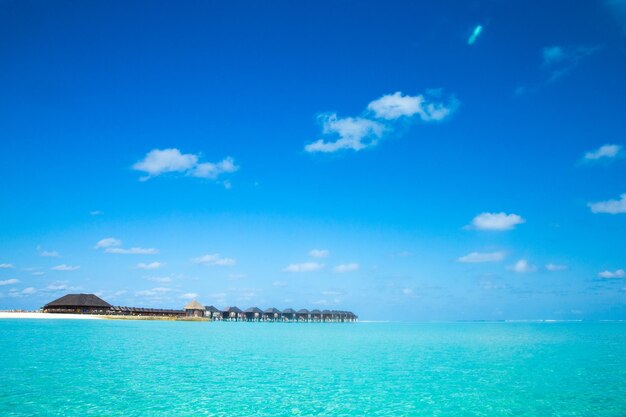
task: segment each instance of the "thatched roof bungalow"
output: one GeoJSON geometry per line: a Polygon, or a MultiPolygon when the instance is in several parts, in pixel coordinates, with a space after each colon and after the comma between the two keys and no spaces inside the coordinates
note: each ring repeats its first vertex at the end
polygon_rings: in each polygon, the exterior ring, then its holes
{"type": "Polygon", "coordinates": [[[53,301],[47,304],[43,307],[43,311],[49,313],[70,313],[93,314],[104,314],[109,313],[112,307],[114,307],[94,294],[84,294],[68,294],[53,301]]]}
{"type": "Polygon", "coordinates": [[[192,301],[186,304],[184,308],[187,317],[204,317],[205,313],[205,308],[202,304],[195,300],[192,300],[192,301]]]}

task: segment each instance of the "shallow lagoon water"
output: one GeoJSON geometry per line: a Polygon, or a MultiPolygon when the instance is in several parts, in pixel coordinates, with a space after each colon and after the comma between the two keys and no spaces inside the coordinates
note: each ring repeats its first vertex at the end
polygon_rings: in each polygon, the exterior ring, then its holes
{"type": "Polygon", "coordinates": [[[0,416],[357,416],[626,416],[626,323],[425,323],[421,324],[375,323],[313,324],[170,322],[146,321],[0,320],[0,416]]]}

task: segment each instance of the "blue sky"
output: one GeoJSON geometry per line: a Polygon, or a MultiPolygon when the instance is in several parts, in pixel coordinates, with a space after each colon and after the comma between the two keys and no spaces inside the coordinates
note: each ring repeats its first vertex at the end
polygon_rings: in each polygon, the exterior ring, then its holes
{"type": "Polygon", "coordinates": [[[96,292],[112,304],[179,308],[190,298],[218,306],[351,309],[365,319],[438,320],[479,319],[626,319],[626,148],[626,1],[575,2],[482,1],[474,2],[343,1],[329,2],[88,2],[0,1],[0,187],[0,308],[36,308],[68,292],[96,292]]]}

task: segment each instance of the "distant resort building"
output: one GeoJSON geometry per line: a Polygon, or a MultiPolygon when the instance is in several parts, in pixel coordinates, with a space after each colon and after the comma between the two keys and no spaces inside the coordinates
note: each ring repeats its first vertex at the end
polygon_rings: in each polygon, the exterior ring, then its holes
{"type": "Polygon", "coordinates": [[[349,311],[306,309],[295,310],[291,308],[280,310],[274,307],[263,310],[257,307],[251,307],[243,311],[234,305],[221,310],[214,306],[204,306],[195,299],[186,304],[183,310],[129,307],[123,306],[113,306],[94,294],[68,294],[47,304],[43,308],[44,313],[66,313],[134,316],[139,316],[204,318],[213,321],[277,322],[353,322],[358,320],[358,316],[349,311]]]}
{"type": "Polygon", "coordinates": [[[47,313],[68,313],[91,314],[105,314],[110,311],[113,306],[108,303],[97,296],[93,294],[68,294],[47,304],[43,307],[43,311],[47,313]]]}

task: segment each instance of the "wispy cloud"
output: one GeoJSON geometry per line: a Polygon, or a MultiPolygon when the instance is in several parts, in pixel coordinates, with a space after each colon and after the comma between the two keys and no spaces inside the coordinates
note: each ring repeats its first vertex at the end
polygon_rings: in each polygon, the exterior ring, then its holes
{"type": "Polygon", "coordinates": [[[131,254],[148,255],[160,253],[157,249],[153,248],[149,248],[135,247],[127,249],[118,247],[111,247],[105,249],[105,253],[116,254],[131,254]]]}
{"type": "Polygon", "coordinates": [[[9,279],[5,280],[1,280],[0,282],[0,286],[4,286],[16,284],[20,282],[18,279],[9,279]]]}
{"type": "Polygon", "coordinates": [[[218,252],[213,254],[208,254],[198,257],[194,258],[192,261],[197,264],[203,265],[214,266],[232,266],[236,265],[236,261],[234,258],[222,257],[218,252]]]}
{"type": "Polygon", "coordinates": [[[167,149],[154,149],[147,153],[143,159],[135,163],[132,167],[135,170],[148,174],[139,180],[145,181],[153,177],[168,173],[183,173],[190,176],[215,180],[223,174],[236,172],[239,168],[235,163],[233,157],[227,157],[218,162],[199,162],[201,156],[197,154],[184,154],[175,148],[167,149]]]}
{"type": "Polygon", "coordinates": [[[11,269],[16,267],[12,264],[8,263],[1,263],[0,265],[0,269],[11,269]]]}
{"type": "Polygon", "coordinates": [[[526,259],[520,259],[513,265],[508,268],[508,269],[517,273],[527,273],[534,272],[538,269],[535,265],[531,265],[526,259]]]}
{"type": "Polygon", "coordinates": [[[503,212],[493,213],[484,212],[478,215],[472,220],[471,225],[466,227],[470,229],[496,231],[504,231],[513,229],[517,225],[522,224],[526,221],[522,217],[516,214],[508,214],[503,212]]]}
{"type": "Polygon", "coordinates": [[[547,82],[551,82],[556,80],[569,72],[579,65],[581,61],[597,51],[599,46],[578,45],[580,46],[551,46],[543,48],[542,52],[543,62],[543,67],[550,72],[547,82]]]}
{"type": "Polygon", "coordinates": [[[183,293],[185,294],[181,294],[179,298],[184,299],[194,299],[198,297],[198,294],[196,293],[183,293]]]}
{"type": "Polygon", "coordinates": [[[149,281],[160,283],[170,283],[173,281],[172,277],[168,276],[158,277],[159,276],[155,276],[151,277],[145,278],[149,281]]]}
{"type": "Polygon", "coordinates": [[[313,249],[309,251],[309,256],[316,258],[325,258],[329,256],[330,254],[330,252],[328,250],[324,249],[313,249]]]}
{"type": "Polygon", "coordinates": [[[283,272],[297,273],[300,272],[311,272],[316,271],[321,269],[325,266],[319,263],[313,262],[306,262],[302,263],[295,263],[291,264],[284,268],[283,267],[283,272]]]}
{"type": "Polygon", "coordinates": [[[150,255],[159,253],[158,249],[152,248],[144,248],[140,247],[124,248],[121,247],[123,243],[120,239],[114,238],[106,238],[101,240],[95,245],[94,249],[104,249],[104,253],[115,254],[129,254],[146,255],[150,255]]]}
{"type": "Polygon", "coordinates": [[[27,287],[22,290],[21,293],[25,295],[31,295],[36,293],[37,291],[37,289],[33,287],[27,287]]]}
{"type": "Polygon", "coordinates": [[[553,272],[562,271],[569,269],[567,265],[550,263],[544,266],[547,271],[553,272]]]}
{"type": "Polygon", "coordinates": [[[458,258],[458,262],[467,263],[476,263],[497,262],[502,261],[505,257],[504,252],[498,251],[496,252],[473,252],[467,255],[458,258]]]}
{"type": "Polygon", "coordinates": [[[515,92],[518,95],[530,92],[535,92],[545,86],[556,81],[577,67],[583,61],[602,47],[598,45],[591,46],[587,45],[567,46],[557,45],[553,45],[542,48],[541,52],[542,64],[541,63],[542,76],[542,80],[536,83],[518,87],[515,92]]]}
{"type": "Polygon", "coordinates": [[[138,263],[135,268],[137,269],[148,270],[152,270],[160,268],[166,265],[165,264],[160,262],[158,262],[154,261],[156,262],[146,263],[138,263]]]}
{"type": "Polygon", "coordinates": [[[606,270],[598,273],[599,278],[611,279],[618,278],[622,278],[626,277],[626,272],[622,269],[618,269],[618,270],[612,271],[606,270]]]}
{"type": "Polygon", "coordinates": [[[41,248],[43,247],[39,246],[38,245],[37,249],[39,256],[46,257],[60,257],[60,254],[56,251],[48,251],[41,248]]]}
{"type": "Polygon", "coordinates": [[[626,213],[626,193],[621,194],[620,198],[616,200],[610,200],[592,203],[589,203],[588,205],[593,213],[597,213],[616,214],[626,213]]]}
{"type": "Polygon", "coordinates": [[[424,94],[414,96],[404,95],[400,92],[385,95],[369,103],[366,110],[361,116],[340,118],[336,113],[323,114],[318,117],[324,138],[320,139],[305,146],[305,151],[312,153],[316,152],[331,153],[343,150],[351,150],[358,151],[377,145],[380,139],[393,130],[399,119],[409,119],[416,116],[423,122],[441,121],[449,117],[458,106],[458,101],[453,97],[443,100],[441,90],[429,90],[424,94]]]}
{"type": "Polygon", "coordinates": [[[90,211],[90,215],[93,216],[97,216],[102,215],[105,213],[99,210],[92,210],[94,211],[90,211]]]}
{"type": "Polygon", "coordinates": [[[347,264],[342,264],[338,265],[333,268],[333,272],[338,273],[342,273],[351,272],[359,270],[360,267],[358,263],[349,263],[347,264]]]}
{"type": "Polygon", "coordinates": [[[72,266],[65,264],[61,264],[51,268],[52,270],[61,271],[74,271],[80,269],[80,266],[72,266]]]}
{"type": "Polygon", "coordinates": [[[122,241],[118,239],[110,237],[111,238],[105,238],[98,241],[94,247],[95,249],[106,248],[121,246],[122,245],[122,241]]]}
{"type": "Polygon", "coordinates": [[[584,160],[591,161],[595,161],[603,159],[612,159],[621,156],[622,146],[615,144],[606,144],[593,151],[587,152],[584,156],[584,160]]]}

